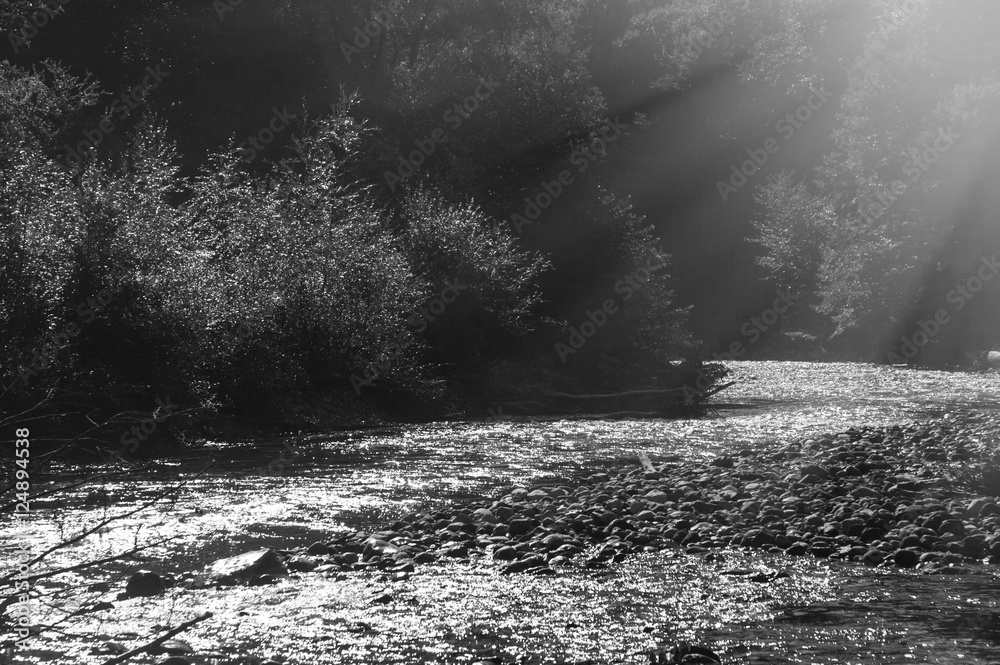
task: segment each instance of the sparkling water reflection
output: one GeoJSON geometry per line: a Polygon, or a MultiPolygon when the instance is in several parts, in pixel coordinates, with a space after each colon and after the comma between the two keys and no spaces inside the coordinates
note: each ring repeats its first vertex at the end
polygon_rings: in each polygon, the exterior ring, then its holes
{"type": "MultiPolygon", "coordinates": [[[[232,633],[221,642],[208,631],[194,634],[192,643],[207,651],[300,654],[296,662],[332,662],[322,655],[336,650],[339,662],[451,662],[489,653],[638,662],[636,653],[658,641],[685,638],[707,639],[737,662],[975,662],[997,645],[965,624],[961,631],[942,619],[975,607],[996,607],[997,578],[950,581],[817,562],[731,554],[736,564],[790,568],[796,572],[785,582],[763,586],[718,578],[718,564],[664,554],[638,557],[603,575],[573,574],[555,579],[513,580],[459,565],[424,572],[393,592],[404,601],[374,608],[364,601],[379,582],[362,574],[338,581],[308,578],[268,588],[173,592],[166,599],[130,600],[94,619],[89,628],[115,635],[144,631],[201,607],[213,609],[232,633]],[[270,621],[283,627],[279,632],[265,628],[270,621]]],[[[148,499],[180,475],[188,478],[214,458],[218,466],[191,482],[172,499],[107,528],[50,560],[48,566],[70,565],[170,536],[176,540],[145,552],[142,565],[165,572],[190,570],[211,559],[262,546],[301,546],[347,528],[372,528],[407,510],[493,493],[503,488],[554,478],[569,480],[601,471],[635,467],[640,450],[656,460],[701,458],[863,424],[888,424],[930,418],[960,407],[994,411],[1000,407],[1000,375],[935,372],[853,364],[744,362],[731,365],[737,385],[720,394],[709,418],[675,420],[559,420],[447,422],[250,443],[211,444],[178,464],[162,465],[159,481],[105,485],[113,503],[106,507],[84,506],[85,490],[62,506],[35,506],[32,525],[33,551],[148,499]],[[281,475],[268,472],[267,463],[279,456],[284,443],[297,453],[281,475]]],[[[134,564],[106,566],[101,574],[59,578],[66,595],[56,603],[70,609],[81,600],[72,587],[136,568],[134,564]]],[[[68,649],[67,663],[86,658],[83,641],[68,649]]],[[[38,660],[52,663],[53,652],[38,660]]]]}

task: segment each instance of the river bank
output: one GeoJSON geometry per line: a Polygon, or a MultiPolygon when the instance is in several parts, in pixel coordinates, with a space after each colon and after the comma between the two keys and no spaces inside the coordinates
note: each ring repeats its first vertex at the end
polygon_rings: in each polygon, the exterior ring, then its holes
{"type": "MultiPolygon", "coordinates": [[[[713,417],[687,420],[597,421],[535,420],[444,424],[271,441],[275,454],[288,442],[301,453],[280,473],[267,473],[258,444],[220,444],[189,461],[163,469],[162,480],[107,485],[110,505],[84,507],[82,488],[78,505],[36,511],[31,546],[37,549],[108,514],[124,512],[179,477],[190,477],[212,454],[220,463],[215,471],[192,482],[176,499],[100,533],[98,540],[53,557],[52,566],[127,549],[138,539],[178,538],[131,561],[51,581],[52,602],[38,618],[45,623],[105,600],[114,607],[73,618],[72,637],[42,634],[35,662],[104,662],[88,650],[107,641],[135,646],[208,609],[216,616],[185,634],[199,663],[216,653],[223,663],[247,656],[285,656],[289,662],[466,662],[495,657],[505,662],[642,662],[642,651],[683,638],[707,644],[731,662],[990,662],[989,621],[999,590],[994,566],[950,561],[940,552],[939,566],[970,569],[967,575],[927,574],[930,563],[903,569],[893,563],[877,565],[731,545],[688,554],[694,542],[653,552],[614,551],[609,558],[594,542],[569,565],[549,565],[557,575],[500,574],[511,561],[492,561],[492,550],[470,548],[469,560],[441,557],[433,564],[415,563],[413,573],[370,567],[295,573],[268,586],[185,589],[184,577],[217,558],[255,549],[295,550],[360,531],[370,534],[390,528],[410,513],[455,513],[478,504],[490,509],[517,488],[563,487],[611,495],[602,482],[637,484],[644,497],[657,486],[730,474],[735,488],[757,494],[738,473],[758,473],[777,490],[801,484],[810,492],[824,486],[784,477],[808,464],[847,469],[847,460],[828,461],[847,443],[823,444],[823,434],[902,425],[938,417],[964,403],[995,414],[996,377],[860,366],[802,363],[737,363],[733,370],[741,381],[713,417]],[[178,577],[181,583],[157,597],[116,600],[128,576],[142,567],[178,577]],[[638,471],[638,453],[646,452],[662,478],[643,478],[638,471]],[[85,591],[111,577],[111,591],[85,591]],[[710,462],[733,457],[732,468],[710,462]],[[794,446],[811,438],[820,445],[794,446]],[[586,568],[588,559],[607,566],[586,568]],[[608,481],[586,479],[604,473],[608,481]]],[[[765,498],[756,516],[741,511],[744,500],[731,500],[741,517],[736,529],[767,528],[783,492],[765,498]]],[[[829,484],[879,480],[878,493],[908,458],[887,458],[894,468],[867,471],[868,476],[833,476],[829,484]]],[[[619,518],[646,529],[676,528],[676,523],[637,521],[624,500],[619,518]]],[[[519,503],[569,508],[566,496],[519,503]]],[[[545,539],[529,533],[512,545],[533,548],[545,539]]],[[[726,537],[717,523],[711,533],[688,529],[709,541],[726,537]]],[[[818,546],[824,536],[790,523],[818,546]]],[[[865,510],[866,497],[852,498],[851,511],[865,510]]],[[[937,468],[957,462],[927,459],[937,468]]],[[[812,500],[795,491],[806,508],[812,500]]],[[[686,494],[668,501],[688,503],[686,494]]]]}

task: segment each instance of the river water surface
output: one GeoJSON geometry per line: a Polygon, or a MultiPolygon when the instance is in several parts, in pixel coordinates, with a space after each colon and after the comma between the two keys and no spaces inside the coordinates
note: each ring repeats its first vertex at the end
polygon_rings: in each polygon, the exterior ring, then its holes
{"type": "Polygon", "coordinates": [[[112,525],[47,560],[45,566],[70,565],[169,537],[171,542],[144,552],[139,559],[57,578],[42,588],[57,594],[49,604],[38,606],[36,622],[48,627],[22,662],[102,662],[109,657],[89,654],[93,645],[113,641],[133,647],[205,610],[215,615],[183,636],[196,651],[195,662],[235,662],[239,656],[280,656],[290,663],[457,662],[499,658],[506,662],[644,662],[643,650],[685,639],[705,643],[734,663],[1000,663],[1000,576],[989,570],[970,576],[933,576],[810,559],[724,551],[717,561],[670,552],[635,556],[605,571],[570,572],[556,577],[498,576],[493,568],[458,563],[423,568],[404,582],[381,582],[376,574],[303,575],[266,588],[172,589],[163,597],[117,601],[112,594],[85,590],[89,583],[112,580],[120,592],[122,577],[141,567],[180,575],[214,559],[269,545],[284,549],[308,544],[348,528],[377,529],[405,511],[487,495],[553,478],[567,482],[596,472],[636,467],[640,451],[656,462],[672,455],[695,460],[865,424],[880,425],[925,420],[961,409],[997,413],[1000,408],[1000,376],[834,363],[739,362],[730,364],[736,385],[719,394],[708,418],[672,420],[490,420],[393,427],[277,441],[214,443],[179,462],[161,463],[158,480],[106,485],[110,506],[84,506],[87,488],[63,504],[35,504],[25,531],[0,537],[0,546],[11,552],[14,537],[29,539],[33,551],[140,504],[179,477],[191,480],[176,496],[112,525]],[[719,574],[724,568],[787,569],[792,575],[765,585],[719,574]],[[279,475],[267,471],[267,461],[278,458],[285,444],[297,454],[279,475]],[[115,607],[66,621],[66,613],[104,599],[115,607]],[[385,591],[393,598],[387,605],[370,602],[385,591]],[[214,458],[216,465],[203,476],[194,475],[214,458]]]}

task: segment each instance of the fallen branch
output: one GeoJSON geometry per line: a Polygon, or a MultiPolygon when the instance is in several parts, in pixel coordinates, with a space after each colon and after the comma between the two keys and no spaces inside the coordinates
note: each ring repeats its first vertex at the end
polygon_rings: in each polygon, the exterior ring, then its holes
{"type": "Polygon", "coordinates": [[[644,396],[656,396],[679,392],[683,392],[683,388],[672,388],[670,389],[648,389],[628,391],[606,394],[575,394],[552,391],[541,391],[541,394],[547,397],[584,400],[622,398],[630,398],[644,396]]]}
{"type": "Polygon", "coordinates": [[[577,419],[584,420],[593,419],[605,419],[628,418],[663,418],[664,415],[662,411],[620,411],[601,414],[566,414],[577,419]]]}
{"type": "Polygon", "coordinates": [[[124,662],[132,657],[148,651],[162,644],[176,635],[188,629],[196,624],[213,616],[211,612],[207,612],[169,631],[162,636],[143,646],[137,648],[106,661],[103,665],[113,665],[124,662]]]}
{"type": "Polygon", "coordinates": [[[733,381],[714,388],[711,390],[703,393],[702,398],[703,399],[707,398],[737,383],[736,381],[733,381]]]}

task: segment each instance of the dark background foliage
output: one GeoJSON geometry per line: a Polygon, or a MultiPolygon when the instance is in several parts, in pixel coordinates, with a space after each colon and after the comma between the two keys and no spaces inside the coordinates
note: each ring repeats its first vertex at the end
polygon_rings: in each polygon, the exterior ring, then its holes
{"type": "MultiPolygon", "coordinates": [[[[785,0],[763,3],[746,0],[472,0],[329,1],[71,0],[50,16],[39,1],[1,1],[5,60],[0,63],[0,230],[2,237],[0,334],[9,396],[57,387],[139,404],[167,391],[189,404],[295,421],[309,402],[362,399],[406,409],[463,410],[512,384],[591,390],[653,385],[702,341],[705,353],[727,348],[782,287],[801,299],[754,354],[795,342],[796,353],[880,359],[946,299],[949,289],[999,246],[994,200],[998,47],[991,30],[1000,9],[988,0],[971,0],[958,9],[943,0],[785,0]],[[862,223],[858,207],[890,183],[942,127],[954,127],[964,137],[872,225],[862,223]],[[585,346],[562,362],[554,347],[609,297],[622,307],[585,346]],[[51,332],[78,322],[81,332],[25,387],[18,374],[51,332]],[[778,138],[782,148],[725,202],[718,186],[768,138],[778,138]],[[774,126],[822,87],[832,98],[786,143],[774,126]],[[531,224],[517,229],[513,219],[563,172],[573,178],[531,224]],[[626,300],[616,286],[660,254],[671,256],[626,300]],[[461,294],[433,319],[420,314],[454,282],[461,294]],[[421,144],[435,148],[399,183],[392,177],[421,144]],[[114,299],[89,319],[87,299],[113,287],[114,299]],[[152,70],[166,72],[161,82],[122,105],[152,70]],[[271,127],[274,138],[251,151],[245,139],[271,127]],[[65,160],[78,147],[81,164],[65,160]]],[[[928,360],[951,361],[997,342],[997,284],[993,284],[929,348],[928,360]]]]}

